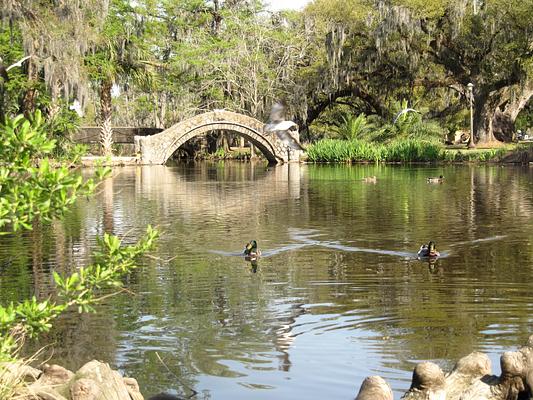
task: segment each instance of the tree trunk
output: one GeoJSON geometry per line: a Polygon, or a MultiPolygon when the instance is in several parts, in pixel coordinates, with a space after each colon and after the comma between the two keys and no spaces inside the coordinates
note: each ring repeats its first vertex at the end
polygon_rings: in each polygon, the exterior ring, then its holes
{"type": "Polygon", "coordinates": [[[514,139],[515,123],[517,117],[533,96],[533,79],[524,85],[518,88],[511,88],[505,92],[505,97],[496,110],[493,120],[493,128],[495,137],[499,140],[504,141],[511,141],[514,139]]]}
{"type": "Polygon", "coordinates": [[[36,108],[37,89],[38,77],[38,71],[36,66],[32,59],[28,59],[28,86],[29,88],[24,95],[22,102],[22,110],[25,116],[28,117],[33,114],[36,108]]]}
{"type": "Polygon", "coordinates": [[[493,131],[493,118],[501,98],[499,92],[492,92],[487,94],[486,91],[481,90],[480,94],[475,97],[474,112],[474,143],[485,144],[496,141],[493,131]]]}
{"type": "Polygon", "coordinates": [[[5,118],[5,110],[4,112],[5,106],[5,89],[4,80],[2,79],[0,79],[0,123],[3,123],[5,118]]]}
{"type": "Polygon", "coordinates": [[[153,113],[154,119],[153,124],[156,128],[163,129],[165,128],[165,124],[166,106],[167,100],[166,93],[163,92],[158,95],[154,93],[154,109],[153,113]]]}
{"type": "Polygon", "coordinates": [[[230,151],[229,150],[229,146],[228,142],[227,135],[224,131],[220,130],[222,131],[218,131],[218,135],[216,143],[217,150],[221,148],[226,152],[230,151]]]}
{"type": "Polygon", "coordinates": [[[222,140],[223,148],[225,152],[229,152],[230,148],[228,140],[228,135],[224,132],[222,132],[222,140]]]}
{"type": "Polygon", "coordinates": [[[112,156],[113,133],[111,124],[112,102],[112,97],[111,93],[112,89],[112,81],[104,81],[101,83],[100,92],[101,120],[102,124],[100,134],[100,142],[102,149],[102,154],[105,156],[112,156]]]}
{"type": "Polygon", "coordinates": [[[166,92],[162,92],[160,96],[159,120],[160,127],[159,125],[158,128],[164,129],[165,127],[167,107],[167,96],[166,92]]]}
{"type": "Polygon", "coordinates": [[[48,115],[50,119],[54,119],[57,114],[59,113],[60,109],[59,101],[61,85],[60,85],[59,81],[55,80],[51,86],[50,91],[51,89],[51,101],[48,112],[48,115]]]}
{"type": "Polygon", "coordinates": [[[114,198],[113,187],[113,178],[109,177],[104,180],[103,183],[103,220],[104,231],[110,234],[114,234],[114,203],[113,196],[114,198]]]}
{"type": "Polygon", "coordinates": [[[222,21],[222,17],[220,13],[220,0],[213,0],[214,5],[214,9],[212,12],[213,19],[212,22],[212,31],[215,36],[217,36],[220,30],[221,23],[222,21]]]}

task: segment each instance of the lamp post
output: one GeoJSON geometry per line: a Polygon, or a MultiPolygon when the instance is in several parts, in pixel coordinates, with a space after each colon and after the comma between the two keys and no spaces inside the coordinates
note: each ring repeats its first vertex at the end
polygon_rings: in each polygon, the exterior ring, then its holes
{"type": "Polygon", "coordinates": [[[468,143],[468,148],[473,148],[475,147],[474,134],[474,127],[473,106],[473,92],[474,84],[470,82],[467,85],[469,95],[470,111],[470,137],[468,143]]]}

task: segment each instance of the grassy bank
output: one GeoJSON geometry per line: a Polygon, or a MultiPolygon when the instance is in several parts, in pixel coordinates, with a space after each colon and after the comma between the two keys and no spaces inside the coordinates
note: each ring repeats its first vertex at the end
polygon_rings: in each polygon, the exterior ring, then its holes
{"type": "Polygon", "coordinates": [[[329,162],[346,163],[369,162],[435,162],[439,161],[446,162],[498,162],[503,160],[511,154],[526,151],[532,148],[532,144],[522,145],[507,145],[500,148],[478,149],[449,149],[437,142],[414,139],[397,139],[386,144],[359,140],[325,139],[312,144],[307,147],[308,160],[312,162],[329,162]]]}

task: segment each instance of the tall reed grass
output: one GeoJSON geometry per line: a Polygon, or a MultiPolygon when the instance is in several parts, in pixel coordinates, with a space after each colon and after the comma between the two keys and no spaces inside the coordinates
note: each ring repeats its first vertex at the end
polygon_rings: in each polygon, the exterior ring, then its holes
{"type": "Polygon", "coordinates": [[[307,151],[309,161],[317,162],[422,162],[437,161],[443,159],[443,146],[437,143],[414,139],[396,139],[386,144],[370,142],[359,140],[350,140],[324,139],[308,146],[307,151]]]}

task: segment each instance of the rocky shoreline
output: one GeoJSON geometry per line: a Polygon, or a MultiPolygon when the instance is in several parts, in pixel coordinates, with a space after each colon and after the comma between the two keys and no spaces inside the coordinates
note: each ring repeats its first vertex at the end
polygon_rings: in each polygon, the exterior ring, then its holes
{"type": "MultiPolygon", "coordinates": [[[[450,373],[445,374],[438,365],[430,362],[419,363],[414,369],[411,387],[401,398],[405,400],[528,400],[533,398],[533,334],[525,345],[515,352],[506,352],[500,357],[501,373],[499,377],[492,374],[491,361],[485,353],[474,352],[460,359],[450,373]]],[[[387,382],[379,376],[366,377],[355,400],[393,400],[392,390],[387,382]]]]}
{"type": "MultiPolygon", "coordinates": [[[[516,351],[503,353],[500,360],[502,372],[500,376],[492,375],[491,361],[486,354],[474,352],[460,359],[451,371],[445,374],[438,365],[430,362],[419,363],[414,369],[411,387],[401,398],[405,400],[524,400],[533,398],[533,334],[525,345],[516,351]]],[[[144,400],[137,382],[134,378],[122,377],[119,372],[112,370],[108,364],[93,360],[74,373],[60,366],[45,364],[40,370],[21,363],[0,363],[0,376],[6,381],[18,382],[15,398],[22,400],[144,400]]],[[[355,400],[393,400],[393,393],[388,383],[380,376],[369,376],[363,382],[355,400]]],[[[179,400],[173,395],[159,394],[147,400],[179,400]]]]}
{"type": "Polygon", "coordinates": [[[21,363],[5,363],[0,366],[0,370],[5,369],[10,376],[3,375],[4,380],[16,383],[17,387],[14,398],[28,400],[145,400],[139,389],[137,381],[133,378],[122,377],[117,371],[112,370],[108,364],[94,360],[84,365],[75,373],[57,365],[51,365],[45,364],[40,370],[21,363]]]}

